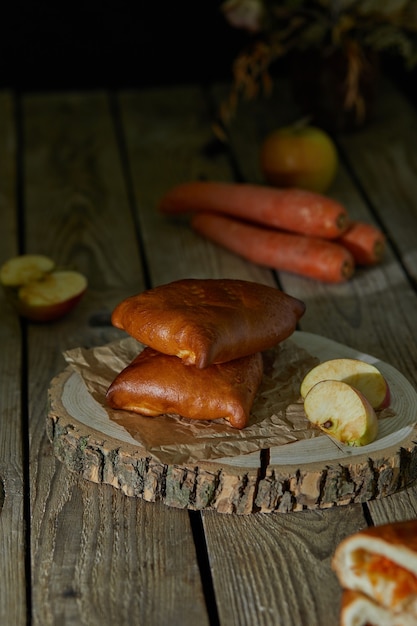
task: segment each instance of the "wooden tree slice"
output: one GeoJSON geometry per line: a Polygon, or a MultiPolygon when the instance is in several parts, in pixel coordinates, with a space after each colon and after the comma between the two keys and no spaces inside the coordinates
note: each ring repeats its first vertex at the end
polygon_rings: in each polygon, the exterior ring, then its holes
{"type": "Polygon", "coordinates": [[[178,465],[168,465],[160,462],[145,450],[123,427],[109,419],[105,410],[90,395],[80,375],[68,368],[52,381],[50,389],[50,408],[47,419],[47,433],[56,456],[72,471],[93,482],[111,484],[129,496],[140,497],[149,502],[161,501],[170,506],[195,510],[214,509],[223,513],[285,512],[306,509],[325,508],[379,498],[392,494],[409,485],[417,478],[417,394],[408,381],[394,368],[368,355],[361,354],[343,345],[309,333],[296,332],[291,339],[321,360],[338,357],[360,358],[373,363],[380,369],[389,382],[395,416],[382,421],[378,440],[362,448],[348,448],[325,436],[276,447],[242,456],[178,465]]]}

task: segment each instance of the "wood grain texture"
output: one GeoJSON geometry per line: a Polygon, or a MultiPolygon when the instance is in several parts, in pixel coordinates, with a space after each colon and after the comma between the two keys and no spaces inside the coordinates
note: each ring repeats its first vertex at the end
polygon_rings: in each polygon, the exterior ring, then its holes
{"type": "MultiPolygon", "coordinates": [[[[20,390],[20,378],[22,363],[22,340],[19,323],[3,292],[0,292],[0,338],[1,348],[0,371],[0,543],[1,547],[0,570],[0,623],[22,626],[26,623],[26,592],[25,549],[26,537],[24,519],[24,490],[23,441],[26,435],[23,430],[22,401],[20,390]]],[[[0,93],[0,228],[2,236],[0,264],[18,253],[16,175],[17,136],[16,138],[14,101],[11,93],[0,93]]]]}
{"type": "Polygon", "coordinates": [[[153,457],[142,447],[126,443],[108,436],[97,428],[93,428],[78,421],[68,412],[61,399],[63,387],[72,373],[65,370],[50,388],[50,408],[47,424],[48,436],[52,443],[55,455],[72,471],[93,482],[110,484],[129,496],[140,498],[150,502],[162,502],[173,507],[194,510],[215,507],[219,512],[247,514],[252,512],[258,479],[259,467],[225,466],[214,463],[191,464],[180,466],[163,464],[153,457]]]}
{"type": "Polygon", "coordinates": [[[353,165],[359,181],[372,207],[376,207],[379,221],[382,228],[387,232],[407,272],[416,284],[417,280],[417,252],[415,243],[417,230],[417,210],[415,200],[417,189],[417,149],[416,109],[387,79],[380,84],[375,120],[358,135],[354,134],[340,136],[340,144],[352,168],[353,165]]]}
{"type": "Polygon", "coordinates": [[[369,508],[371,512],[373,521],[378,525],[392,521],[398,521],[417,518],[417,507],[416,503],[417,487],[415,483],[407,489],[375,502],[369,503],[369,508]]]}
{"type": "Polygon", "coordinates": [[[183,278],[218,278],[222,277],[246,279],[268,284],[276,284],[270,272],[245,261],[197,236],[191,231],[187,218],[168,219],[157,211],[158,203],[164,192],[177,183],[196,179],[229,180],[233,175],[229,152],[214,142],[209,104],[202,89],[191,86],[166,90],[156,89],[120,95],[119,99],[127,152],[131,169],[133,190],[148,265],[153,285],[160,284],[183,278]]]}
{"type": "MultiPolygon", "coordinates": [[[[169,506],[194,510],[214,509],[221,513],[250,514],[260,511],[264,513],[326,508],[364,502],[390,495],[411,485],[417,479],[417,454],[415,430],[398,446],[371,453],[367,453],[353,459],[345,458],[336,462],[306,463],[302,465],[268,465],[261,474],[261,465],[247,468],[243,457],[234,463],[199,462],[191,465],[166,465],[156,460],[141,448],[122,444],[84,425],[68,414],[55,396],[48,420],[48,436],[53,446],[54,454],[73,472],[92,482],[111,484],[127,495],[153,502],[162,502],[169,506]]],[[[59,392],[59,387],[52,392],[59,392]]]]}
{"type": "Polygon", "coordinates": [[[28,332],[29,402],[30,422],[31,543],[32,573],[33,623],[41,625],[64,623],[88,624],[131,623],[131,618],[138,623],[167,623],[171,621],[185,624],[206,623],[206,611],[187,512],[175,511],[167,517],[157,506],[151,511],[144,502],[124,501],[120,494],[105,486],[91,485],[69,473],[65,466],[56,461],[46,436],[47,390],[51,379],[63,366],[62,352],[71,347],[106,343],[120,335],[109,323],[110,312],[118,301],[144,285],[136,231],[108,100],[104,94],[76,95],[27,96],[23,106],[26,143],[25,164],[25,207],[27,248],[49,254],[60,264],[76,265],[89,278],[89,289],[80,305],[59,323],[45,326],[29,325],[28,332]],[[164,569],[170,573],[162,585],[164,569]],[[178,577],[178,566],[183,573],[178,577]]]}
{"type": "Polygon", "coordinates": [[[64,465],[58,465],[44,497],[45,513],[36,537],[36,552],[34,556],[37,576],[34,586],[34,624],[74,623],[86,626],[104,624],[130,624],[207,623],[204,600],[190,527],[185,521],[183,511],[161,509],[161,505],[147,503],[127,498],[121,493],[108,486],[98,487],[67,472],[64,465]]]}
{"type": "MultiPolygon", "coordinates": [[[[416,417],[417,395],[406,379],[393,368],[367,355],[362,355],[362,359],[372,360],[386,379],[391,391],[391,417],[381,420],[378,439],[364,448],[339,448],[328,436],[274,447],[247,455],[242,455],[225,459],[172,464],[153,455],[135,441],[124,429],[109,420],[105,407],[91,397],[80,375],[68,368],[52,381],[49,391],[50,405],[47,424],[48,434],[56,455],[71,470],[94,482],[109,483],[131,496],[139,497],[149,501],[161,501],[171,506],[196,510],[211,508],[223,513],[249,514],[259,511],[264,512],[327,508],[385,497],[409,486],[417,477],[416,417]]],[[[295,332],[291,338],[298,346],[321,360],[340,357],[360,358],[356,352],[340,344],[312,334],[295,332]]]]}
{"type": "MultiPolygon", "coordinates": [[[[417,112],[386,82],[378,107],[378,117],[369,127],[357,133],[347,134],[335,138],[340,154],[340,161],[337,175],[328,193],[345,206],[352,218],[377,223],[386,223],[390,232],[398,232],[395,251],[389,244],[382,264],[371,268],[357,268],[354,279],[345,284],[329,286],[316,281],[282,272],[278,274],[279,284],[289,293],[304,300],[308,306],[300,325],[300,329],[325,336],[382,359],[397,367],[412,383],[417,385],[416,369],[411,356],[417,347],[414,319],[417,297],[407,275],[396,261],[396,253],[411,260],[410,254],[415,247],[415,234],[417,230],[417,216],[411,200],[415,195],[415,142],[413,132],[407,133],[406,128],[415,129],[417,112]],[[387,160],[402,169],[391,176],[388,165],[383,166],[387,160]],[[360,176],[366,196],[361,187],[356,185],[352,174],[360,176]],[[395,160],[398,150],[409,156],[399,161],[395,160]],[[345,159],[349,161],[349,170],[345,166],[345,159]]],[[[300,114],[292,103],[287,82],[278,81],[270,98],[242,103],[228,135],[230,146],[236,156],[243,179],[253,182],[263,182],[259,161],[259,148],[266,135],[280,125],[295,122],[300,114]]],[[[224,96],[224,91],[220,88],[214,92],[219,103],[224,96]]]]}
{"type": "MultiPolygon", "coordinates": [[[[415,139],[416,111],[392,85],[388,80],[381,84],[377,107],[377,115],[371,124],[359,132],[335,137],[341,158],[338,172],[329,194],[344,204],[353,218],[376,223],[388,233],[388,248],[382,264],[373,268],[358,269],[353,280],[346,284],[330,288],[319,283],[281,272],[277,278],[286,291],[306,301],[307,311],[300,325],[303,330],[324,335],[387,361],[399,369],[416,389],[417,383],[414,354],[416,349],[415,312],[417,305],[415,286],[415,269],[417,265],[413,260],[417,222],[413,198],[415,185],[415,139]],[[397,255],[406,269],[406,273],[397,261],[397,255]]],[[[243,103],[231,128],[229,140],[232,149],[239,157],[238,165],[243,179],[263,183],[257,148],[265,136],[277,127],[294,122],[300,117],[300,112],[293,105],[287,82],[277,81],[270,99],[243,103]]],[[[416,516],[413,500],[406,491],[369,502],[368,507],[374,523],[416,516]],[[400,514],[395,506],[401,501],[400,514]]],[[[225,93],[223,88],[216,88],[215,97],[219,103],[225,93]]]]}
{"type": "MultiPolygon", "coordinates": [[[[414,473],[415,458],[402,450],[394,463],[381,464],[350,476],[351,469],[332,468],[321,483],[297,473],[295,487],[331,500],[343,475],[346,499],[363,497],[366,483],[375,476],[385,496],[362,504],[282,513],[289,498],[279,499],[277,476],[264,465],[257,483],[246,480],[248,499],[265,493],[270,512],[247,515],[219,515],[217,510],[189,511],[135,497],[126,497],[121,489],[88,481],[57,460],[45,430],[50,380],[65,368],[62,352],[74,347],[102,345],[122,336],[108,324],[111,310],[119,300],[148,286],[188,276],[246,278],[282,287],[308,304],[301,329],[331,338],[390,363],[417,388],[415,316],[416,304],[414,249],[415,219],[415,112],[389,85],[382,91],[378,115],[372,125],[357,134],[337,138],[343,160],[330,194],[345,202],[353,216],[382,224],[389,237],[387,256],[380,266],[359,272],[347,285],[331,287],[284,273],[277,274],[248,263],[193,234],[186,219],[164,220],[155,210],[159,197],[172,185],[189,179],[259,180],[258,148],[264,132],[299,116],[279,84],[271,99],[243,104],[228,144],[214,143],[210,121],[220,94],[195,87],[144,90],[108,96],[105,92],[22,94],[22,143],[19,157],[23,165],[20,214],[16,205],[13,104],[9,94],[0,93],[0,223],[6,235],[0,248],[1,260],[18,251],[18,214],[21,220],[23,251],[48,253],[61,264],[73,264],[86,273],[91,284],[83,301],[68,317],[53,325],[22,325],[10,310],[0,306],[2,352],[0,384],[0,529],[4,559],[0,559],[0,621],[21,626],[132,624],[236,624],[333,626],[338,623],[340,590],[330,567],[331,553],[342,538],[369,524],[416,517],[416,484],[387,496],[403,463],[414,473]],[[30,536],[29,580],[33,615],[26,615],[23,514],[30,536]],[[27,416],[28,432],[21,432],[21,417],[27,416]],[[23,468],[29,475],[28,490],[23,489],[23,468]],[[27,437],[28,449],[22,457],[22,439],[27,437]],[[21,377],[20,354],[26,366],[21,377]],[[202,519],[201,535],[194,524],[202,519]]],[[[114,460],[124,465],[125,481],[151,493],[167,469],[150,465],[146,473],[118,450],[108,461],[108,478],[115,481],[114,460]]],[[[64,433],[75,462],[98,476],[104,465],[97,433],[80,443],[70,428],[64,433]]],[[[196,491],[195,467],[172,469],[171,502],[198,492],[201,504],[211,491],[203,475],[196,491]]],[[[55,435],[66,431],[58,422],[55,435]]],[[[232,495],[223,504],[230,510],[232,495]]]]}
{"type": "Polygon", "coordinates": [[[239,626],[256,624],[285,626],[337,624],[341,591],[330,566],[333,548],[344,536],[365,526],[361,506],[355,505],[348,508],[328,511],[265,515],[259,514],[241,519],[234,516],[221,517],[211,512],[204,512],[203,521],[210,552],[210,563],[219,606],[219,612],[221,623],[239,626]]]}

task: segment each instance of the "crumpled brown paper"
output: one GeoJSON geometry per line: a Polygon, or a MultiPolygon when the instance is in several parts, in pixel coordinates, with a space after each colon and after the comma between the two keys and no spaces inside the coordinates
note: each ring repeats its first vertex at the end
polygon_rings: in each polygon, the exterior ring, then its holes
{"type": "Polygon", "coordinates": [[[105,397],[107,389],[119,372],[131,362],[144,347],[133,338],[129,337],[104,346],[86,349],[80,347],[66,352],[64,356],[67,362],[83,379],[89,392],[107,412],[110,419],[121,425],[152,455],[165,464],[181,464],[224,457],[231,457],[322,435],[321,431],[311,426],[305,416],[299,392],[301,380],[307,372],[318,363],[318,359],[288,339],[274,348],[264,353],[264,377],[252,408],[250,424],[242,430],[232,428],[226,420],[204,421],[191,420],[175,415],[162,415],[158,417],[148,417],[127,411],[114,410],[107,406],[105,397]]]}

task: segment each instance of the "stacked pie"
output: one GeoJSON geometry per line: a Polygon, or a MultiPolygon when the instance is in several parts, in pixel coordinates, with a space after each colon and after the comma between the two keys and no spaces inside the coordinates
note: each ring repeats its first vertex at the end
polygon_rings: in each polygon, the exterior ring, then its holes
{"type": "Polygon", "coordinates": [[[175,414],[191,419],[203,420],[226,419],[232,427],[241,429],[248,425],[251,409],[263,376],[263,363],[262,352],[280,343],[293,333],[299,320],[305,311],[305,303],[275,288],[249,281],[230,279],[195,279],[189,278],[162,285],[125,299],[113,310],[112,321],[114,326],[125,331],[145,346],[131,363],[119,373],[107,391],[107,402],[112,408],[131,411],[148,416],[175,414]]]}
{"type": "Polygon", "coordinates": [[[417,622],[417,519],[410,519],[366,528],[343,539],[333,555],[332,566],[343,589],[340,626],[415,626],[417,622]]]}

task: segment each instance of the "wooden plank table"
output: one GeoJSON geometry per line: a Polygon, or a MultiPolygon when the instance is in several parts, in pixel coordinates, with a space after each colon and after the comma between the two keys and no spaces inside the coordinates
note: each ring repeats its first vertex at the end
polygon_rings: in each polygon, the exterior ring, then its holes
{"type": "Polygon", "coordinates": [[[334,626],[338,620],[341,591],[329,562],[340,539],[364,526],[417,517],[417,491],[415,485],[385,498],[333,508],[282,513],[239,515],[181,509],[126,496],[113,486],[88,482],[56,459],[45,430],[50,380],[65,368],[63,352],[71,348],[101,346],[123,335],[109,324],[112,308],[123,298],[146,288],[185,277],[242,278],[278,286],[306,302],[307,310],[299,329],[330,338],[393,365],[417,388],[416,280],[417,276],[417,112],[388,81],[382,85],[375,121],[360,132],[336,137],[342,164],[330,194],[344,203],[352,216],[377,223],[386,232],[389,246],[383,265],[359,271],[348,284],[333,286],[255,266],[195,236],[185,220],[169,220],[154,211],[159,198],[172,184],[195,179],[262,181],[257,158],[261,139],[270,129],[293,120],[296,114],[285,84],[279,85],[272,99],[243,105],[232,127],[229,144],[222,146],[213,141],[212,112],[224,93],[224,87],[178,86],[123,92],[0,94],[0,263],[16,253],[37,252],[51,255],[59,264],[76,266],[89,277],[89,290],[79,306],[63,320],[44,326],[19,321],[2,296],[0,310],[2,354],[0,361],[0,624],[19,626],[136,624],[285,625],[334,626]]]}

